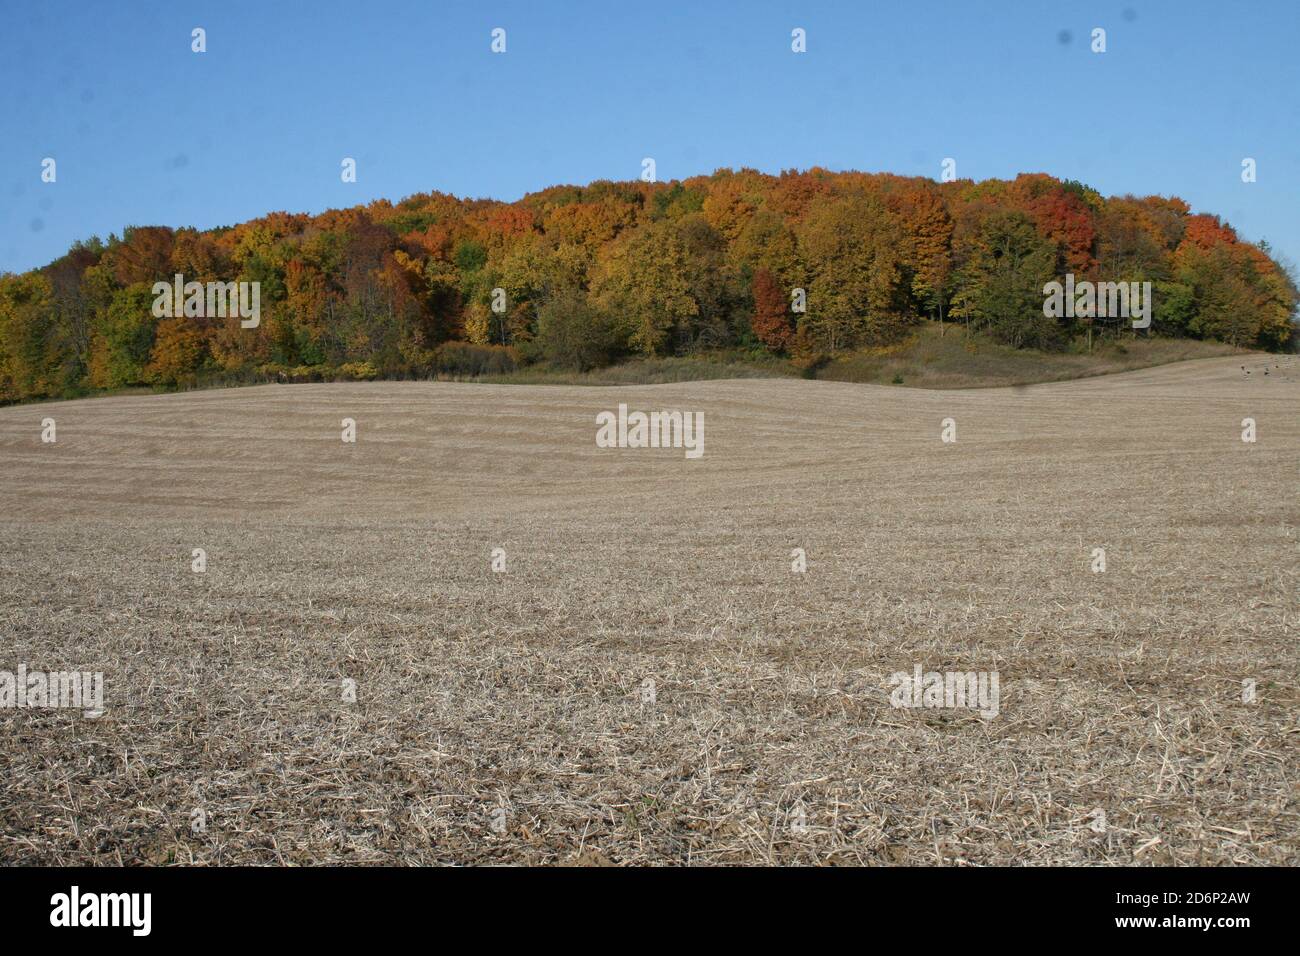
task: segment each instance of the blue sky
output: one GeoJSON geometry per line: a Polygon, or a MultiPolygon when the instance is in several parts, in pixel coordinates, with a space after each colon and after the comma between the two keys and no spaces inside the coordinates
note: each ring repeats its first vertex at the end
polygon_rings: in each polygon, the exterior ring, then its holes
{"type": "Polygon", "coordinates": [[[654,157],[661,181],[743,165],[771,172],[813,166],[938,176],[943,157],[956,158],[958,176],[979,179],[1039,171],[1086,182],[1106,194],[1174,194],[1229,221],[1249,240],[1267,238],[1284,257],[1300,262],[1300,4],[1296,0],[1061,2],[942,2],[546,2],[183,2],[3,2],[0,36],[0,271],[26,269],[60,256],[74,240],[136,224],[226,226],[273,210],[314,211],[432,190],[510,200],[548,185],[639,177],[642,157],[654,157]],[[347,155],[358,161],[358,182],[340,182],[340,160],[347,155]],[[192,54],[190,35],[196,25],[207,29],[208,52],[192,54]],[[807,30],[808,53],[789,51],[793,27],[807,30]],[[489,51],[494,26],[508,31],[505,55],[489,51]],[[1107,29],[1107,53],[1090,52],[1092,28],[1107,29]],[[41,160],[57,160],[57,183],[41,183],[41,160]],[[1257,160],[1258,182],[1241,182],[1242,158],[1257,160]]]}

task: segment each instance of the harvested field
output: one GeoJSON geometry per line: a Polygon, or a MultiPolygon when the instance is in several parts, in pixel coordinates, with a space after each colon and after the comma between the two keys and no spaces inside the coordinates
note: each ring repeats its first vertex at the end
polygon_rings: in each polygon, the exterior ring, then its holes
{"type": "Polygon", "coordinates": [[[0,408],[0,669],[102,671],[105,712],[0,708],[0,863],[360,864],[364,863],[1300,864],[1297,794],[1297,477],[1300,473],[1300,367],[1214,358],[1101,378],[1019,388],[945,391],[778,379],[610,388],[403,383],[274,386],[0,408]],[[705,413],[705,451],[596,448],[595,415],[619,404],[705,413]],[[889,675],[914,669],[998,672],[1000,713],[890,707],[889,675]],[[356,419],[356,444],[339,440],[343,417],[356,419]],[[957,443],[940,441],[941,420],[956,419],[957,443]],[[57,442],[41,443],[42,418],[56,420],[57,442]],[[793,548],[806,549],[807,573],[791,572],[793,548]],[[1240,440],[1245,417],[1257,421],[1258,441],[1240,440]],[[1090,571],[1094,548],[1106,549],[1106,572],[1090,571]],[[506,572],[491,571],[493,548],[505,549],[506,572]],[[194,548],[206,550],[207,571],[191,571],[194,548]]]}

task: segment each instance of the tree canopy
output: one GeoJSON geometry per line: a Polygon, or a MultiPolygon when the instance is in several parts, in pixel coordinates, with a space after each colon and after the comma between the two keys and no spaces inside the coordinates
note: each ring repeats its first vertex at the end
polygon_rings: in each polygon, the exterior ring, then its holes
{"type": "Polygon", "coordinates": [[[1027,173],[1011,181],[948,181],[814,169],[771,176],[743,168],[667,183],[597,181],[587,186],[555,186],[510,204],[431,193],[312,215],[277,212],[235,226],[206,230],[145,225],[77,244],[58,261],[26,273],[0,275],[0,402],[66,396],[91,390],[144,384],[164,388],[219,381],[423,376],[501,368],[535,360],[580,369],[634,355],[665,355],[728,347],[783,354],[808,363],[847,350],[890,344],[927,317],[962,321],[1016,347],[1061,348],[1091,320],[1044,318],[1042,285],[1069,272],[1081,280],[1154,284],[1153,334],[1219,339],[1241,346],[1279,349],[1292,337],[1298,289],[1264,244],[1248,244],[1215,215],[1195,214],[1177,197],[1103,197],[1083,184],[1027,173]],[[179,273],[189,282],[260,282],[262,320],[257,328],[242,328],[238,317],[155,318],[149,289],[179,273]]]}

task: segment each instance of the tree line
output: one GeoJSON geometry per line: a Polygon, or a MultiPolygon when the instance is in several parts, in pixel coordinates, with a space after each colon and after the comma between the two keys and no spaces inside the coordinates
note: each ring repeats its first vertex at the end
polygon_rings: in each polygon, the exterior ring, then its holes
{"type": "Polygon", "coordinates": [[[532,361],[581,371],[633,356],[681,355],[720,348],[783,356],[806,368],[844,351],[893,344],[924,320],[957,322],[1017,348],[1062,349],[1083,336],[1126,334],[1127,320],[1044,316],[1044,285],[1071,272],[1079,280],[1153,283],[1152,334],[1204,338],[1271,350],[1288,346],[1298,297],[1296,283],[1264,244],[1248,244],[1216,216],[1195,213],[1178,197],[1104,197],[1081,183],[1026,173],[1011,181],[948,181],[814,169],[769,175],[746,169],[664,183],[607,181],[549,188],[510,204],[431,193],[312,215],[277,212],[231,227],[202,230],[143,225],[77,243],[58,261],[25,273],[0,275],[0,402],[84,394],[90,391],[144,385],[166,388],[239,381],[404,378],[506,371],[532,361]],[[242,328],[238,317],[155,317],[153,286],[181,274],[186,282],[259,282],[262,320],[256,328],[242,328]]]}

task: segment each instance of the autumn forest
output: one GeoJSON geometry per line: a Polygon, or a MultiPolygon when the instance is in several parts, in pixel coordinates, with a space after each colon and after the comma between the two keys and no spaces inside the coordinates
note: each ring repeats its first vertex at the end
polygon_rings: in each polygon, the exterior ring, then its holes
{"type": "Polygon", "coordinates": [[[47,267],[0,276],[0,402],[67,397],[136,386],[170,389],[220,383],[460,376],[505,372],[528,364],[582,371],[636,356],[686,355],[721,350],[758,357],[779,356],[807,370],[845,351],[889,345],[925,321],[952,323],[1018,349],[1065,350],[1108,337],[1141,334],[1201,338],[1275,351],[1290,344],[1297,285],[1266,247],[1241,240],[1230,226],[1174,197],[1103,197],[1084,184],[1031,173],[1009,181],[946,181],[815,169],[773,176],[742,169],[666,183],[636,181],[553,187],[509,203],[430,193],[315,215],[275,213],[231,227],[203,230],[142,225],[79,243],[47,267]],[[1081,280],[1152,283],[1154,303],[1150,330],[1135,333],[1123,319],[1045,318],[1043,285],[1070,273],[1081,280]],[[181,274],[186,281],[259,283],[262,315],[256,328],[243,327],[238,317],[155,317],[153,286],[181,274]]]}

